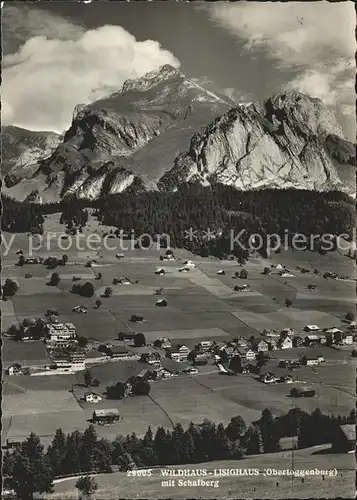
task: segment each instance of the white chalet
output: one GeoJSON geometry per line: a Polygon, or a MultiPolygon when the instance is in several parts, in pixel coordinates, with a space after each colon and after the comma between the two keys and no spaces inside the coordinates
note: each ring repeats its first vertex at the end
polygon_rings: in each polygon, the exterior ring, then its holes
{"type": "Polygon", "coordinates": [[[97,403],[101,401],[102,399],[100,395],[90,392],[89,392],[85,394],[85,401],[88,403],[97,403]]]}
{"type": "Polygon", "coordinates": [[[278,343],[279,348],[282,349],[289,349],[293,347],[293,342],[291,337],[290,336],[286,336],[285,338],[280,340],[278,343]]]}
{"type": "Polygon", "coordinates": [[[307,325],[304,327],[304,331],[309,332],[316,332],[320,330],[319,326],[317,325],[307,325]]]}
{"type": "Polygon", "coordinates": [[[47,326],[47,337],[50,342],[63,341],[73,340],[76,339],[76,329],[73,323],[52,323],[47,326]]]}
{"type": "Polygon", "coordinates": [[[343,335],[342,342],[343,345],[352,345],[353,343],[353,335],[347,333],[343,335]]]}

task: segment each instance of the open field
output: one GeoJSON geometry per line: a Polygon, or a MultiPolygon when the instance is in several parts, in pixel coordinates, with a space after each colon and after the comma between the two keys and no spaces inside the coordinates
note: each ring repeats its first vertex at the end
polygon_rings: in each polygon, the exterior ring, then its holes
{"type": "Polygon", "coordinates": [[[43,341],[34,341],[16,342],[9,338],[3,338],[2,355],[6,367],[13,362],[18,362],[22,365],[35,365],[39,363],[46,363],[49,361],[43,341]]]}
{"type": "Polygon", "coordinates": [[[237,311],[233,313],[238,319],[255,329],[261,332],[265,329],[275,329],[278,331],[288,327],[294,328],[296,332],[302,332],[304,327],[308,324],[317,324],[321,328],[330,327],[330,325],[341,326],[341,321],[337,318],[329,314],[317,311],[308,310],[302,315],[300,310],[286,307],[275,312],[270,312],[263,315],[247,311],[237,311]]]}
{"type": "MultiPolygon", "coordinates": [[[[151,477],[129,477],[124,473],[120,472],[96,476],[98,487],[95,498],[102,500],[121,498],[171,498],[175,499],[198,498],[264,498],[279,499],[302,498],[355,498],[354,480],[355,472],[354,456],[335,454],[322,453],[324,447],[315,447],[304,450],[300,450],[295,453],[295,471],[316,469],[328,471],[336,469],[338,475],[334,476],[325,475],[307,476],[304,479],[297,477],[292,480],[289,476],[272,476],[264,475],[266,468],[273,468],[283,470],[290,467],[291,459],[291,453],[287,452],[272,454],[251,456],[238,461],[222,461],[180,466],[180,469],[201,469],[207,471],[207,476],[200,478],[209,481],[220,481],[210,486],[179,486],[178,478],[172,478],[176,480],[172,487],[161,484],[165,479],[160,468],[154,469],[151,477]],[[215,475],[219,469],[259,469],[259,475],[249,476],[241,476],[233,475],[226,477],[215,475]]],[[[77,492],[74,486],[76,479],[68,479],[55,484],[54,493],[44,496],[48,500],[57,499],[70,500],[77,498],[77,492]]],[[[178,467],[168,467],[173,470],[178,467]]],[[[183,479],[196,479],[191,477],[183,479]]]]}
{"type": "MultiPolygon", "coordinates": [[[[165,250],[118,250],[125,255],[124,259],[116,259],[116,250],[80,251],[72,248],[67,251],[61,250],[54,239],[50,252],[43,248],[36,253],[45,257],[51,255],[60,257],[65,253],[70,257],[67,265],[56,269],[62,278],[57,288],[46,285],[52,272],[41,265],[15,266],[17,248],[27,249],[26,235],[17,235],[16,243],[3,260],[3,280],[10,276],[19,283],[19,291],[12,299],[2,303],[2,332],[11,324],[26,318],[43,316],[47,309],[57,309],[61,321],[75,323],[79,335],[101,343],[113,341],[121,331],[143,332],[150,343],[159,337],[169,337],[173,343],[183,343],[192,348],[201,340],[225,341],[238,336],[258,336],[264,328],[282,329],[288,327],[300,330],[307,324],[315,323],[322,327],[348,327],[342,320],[347,311],[354,310],[355,284],[322,278],[322,273],[328,270],[350,275],[354,273],[353,262],[337,252],[322,257],[311,252],[284,252],[269,259],[253,257],[243,266],[249,272],[246,280],[232,278],[241,268],[236,262],[200,258],[180,249],[174,252],[182,261],[164,262],[158,260],[165,250]],[[92,282],[96,292],[90,299],[70,293],[73,275],[92,282]],[[271,262],[286,265],[294,274],[295,278],[282,278],[276,272],[265,277],[260,273],[271,262]],[[193,259],[198,267],[185,274],[178,272],[184,259],[193,259]],[[101,308],[95,308],[95,302],[108,285],[113,289],[113,296],[101,299],[101,308]],[[168,307],[159,308],[154,305],[159,297],[154,293],[161,288],[168,307]],[[112,285],[113,278],[125,276],[138,284],[112,285]],[[233,286],[249,283],[254,293],[234,292],[233,286]],[[145,322],[136,324],[129,321],[132,314],[143,314],[145,322]],[[77,314],[71,310],[81,304],[88,307],[88,314],[77,314]],[[98,265],[91,268],[84,267],[89,258],[97,259],[98,265]],[[168,273],[160,277],[154,273],[158,267],[163,267],[168,273]],[[311,274],[302,275],[296,266],[310,268],[311,274]],[[307,287],[309,283],[316,283],[318,289],[310,293],[307,287]],[[289,309],[283,305],[288,297],[294,302],[289,309]],[[226,275],[217,275],[218,269],[225,269],[226,275]],[[28,271],[34,278],[24,279],[28,271]],[[102,279],[94,279],[100,271],[102,279]],[[320,274],[312,274],[315,267],[320,274]]],[[[181,422],[185,427],[191,421],[200,422],[204,416],[213,420],[227,422],[232,416],[240,415],[248,422],[259,418],[262,410],[269,407],[276,416],[289,410],[295,405],[310,411],[317,407],[326,412],[346,414],[355,406],[355,367],[350,351],[338,351],[327,348],[319,348],[327,363],[314,368],[305,366],[293,372],[300,384],[313,385],[317,392],[317,397],[292,400],[288,395],[292,386],[286,384],[264,385],[252,376],[241,375],[230,377],[220,376],[211,361],[194,376],[179,377],[152,383],[150,397],[134,397],[121,401],[105,400],[106,385],[140,373],[147,365],[134,361],[112,362],[90,367],[93,377],[100,379],[100,386],[94,390],[104,397],[96,408],[118,407],[123,420],[112,426],[98,428],[98,435],[112,439],[118,434],[135,432],[141,436],[150,424],[154,430],[159,424],[169,428],[173,422],[181,422]]],[[[33,430],[47,442],[59,426],[66,432],[77,429],[83,430],[88,426],[94,406],[77,402],[85,388],[81,387],[83,373],[75,375],[32,377],[4,377],[3,410],[9,438],[23,438],[33,430]],[[70,392],[74,384],[74,395],[70,392]]],[[[43,342],[15,343],[4,337],[3,348],[4,368],[16,361],[22,364],[48,363],[43,342]]],[[[314,355],[312,349],[289,349],[270,353],[275,364],[281,359],[297,359],[301,352],[314,355]]],[[[242,491],[249,495],[263,498],[267,479],[257,482],[255,493],[245,482],[242,491]]],[[[46,217],[45,231],[63,232],[64,228],[58,224],[59,214],[46,217]]],[[[85,229],[85,234],[95,230],[102,234],[106,229],[91,219],[90,227],[85,229]]],[[[159,490],[152,484],[154,494],[172,497],[173,490],[159,490]]],[[[281,486],[277,498],[289,498],[287,488],[281,486]]],[[[201,495],[199,491],[185,490],[182,497],[201,495]]],[[[225,495],[232,486],[227,486],[227,490],[212,490],[212,495],[225,495]]],[[[182,367],[165,357],[164,365],[182,367]]]]}

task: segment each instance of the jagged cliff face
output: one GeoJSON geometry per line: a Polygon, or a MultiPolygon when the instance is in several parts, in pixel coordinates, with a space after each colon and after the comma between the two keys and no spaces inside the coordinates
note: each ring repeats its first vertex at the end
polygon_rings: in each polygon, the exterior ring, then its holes
{"type": "Polygon", "coordinates": [[[121,91],[87,106],[82,104],[75,107],[71,126],[66,132],[62,143],[45,159],[41,159],[32,173],[39,179],[45,200],[52,198],[57,199],[72,195],[82,198],[95,199],[102,195],[121,192],[131,186],[136,189],[155,188],[158,180],[172,165],[177,154],[188,146],[192,133],[229,109],[234,103],[227,97],[217,96],[195,84],[173,67],[166,65],[155,71],[148,73],[143,78],[126,81],[121,91]],[[167,131],[171,139],[159,137],[167,131]]]}
{"type": "Polygon", "coordinates": [[[175,159],[175,166],[161,178],[162,189],[173,188],[183,181],[199,182],[206,185],[216,182],[234,186],[240,189],[253,189],[265,187],[278,188],[321,189],[339,189],[353,191],[353,187],[347,187],[342,181],[339,175],[339,167],[347,163],[354,165],[354,147],[343,139],[342,131],[331,112],[320,101],[296,92],[278,95],[266,101],[232,109],[202,131],[193,136],[188,151],[175,159]]]}
{"type": "Polygon", "coordinates": [[[20,199],[32,196],[35,188],[45,202],[71,196],[92,199],[130,189],[174,189],[182,182],[199,182],[206,186],[218,182],[244,189],[291,187],[309,189],[340,189],[351,192],[356,188],[349,186],[354,176],[355,154],[353,145],[343,139],[343,135],[331,112],[319,100],[294,92],[280,94],[266,101],[239,106],[227,97],[214,94],[204,89],[167,64],[137,80],[128,80],[120,91],[90,105],[79,104],[74,111],[71,125],[62,139],[57,134],[22,131],[16,148],[3,138],[6,193],[20,199]],[[36,138],[36,148],[33,142],[33,134],[43,134],[36,138]]]}

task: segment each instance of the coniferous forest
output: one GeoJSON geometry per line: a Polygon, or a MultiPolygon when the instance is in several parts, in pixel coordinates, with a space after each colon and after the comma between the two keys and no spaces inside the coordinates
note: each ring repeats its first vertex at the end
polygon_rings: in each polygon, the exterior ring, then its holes
{"type": "MultiPolygon", "coordinates": [[[[228,186],[218,185],[209,188],[191,184],[183,186],[174,192],[163,192],[155,191],[134,193],[129,191],[121,194],[111,195],[94,201],[71,199],[56,203],[38,205],[26,202],[18,202],[3,196],[2,230],[13,232],[41,232],[45,214],[61,212],[63,221],[76,220],[84,207],[93,207],[97,216],[103,224],[115,226],[126,231],[134,230],[136,235],[147,233],[151,235],[169,234],[172,247],[183,247],[203,255],[213,254],[219,257],[232,253],[230,247],[230,237],[232,229],[235,235],[245,228],[245,233],[241,240],[244,244],[251,234],[259,234],[265,239],[267,234],[278,234],[282,238],[288,233],[290,239],[296,232],[306,236],[322,234],[340,235],[345,233],[352,237],[356,221],[354,200],[340,192],[320,192],[289,189],[285,190],[272,190],[240,191],[228,186]],[[187,230],[197,231],[194,241],[187,239],[187,230]],[[208,229],[215,232],[215,237],[209,240],[204,235],[208,229]]],[[[312,250],[320,250],[316,245],[312,250]]]]}
{"type": "Polygon", "coordinates": [[[12,450],[4,452],[3,463],[4,485],[15,490],[19,498],[32,500],[35,493],[49,492],[52,488],[52,482],[55,477],[84,472],[110,472],[112,465],[117,465],[119,469],[125,471],[133,467],[147,467],[199,463],[222,460],[239,460],[248,455],[277,452],[281,449],[279,441],[283,437],[295,437],[291,443],[299,449],[331,442],[338,433],[339,426],[346,423],[355,424],[355,413],[353,409],[348,417],[325,415],[318,409],[310,414],[297,408],[279,417],[274,417],[268,409],[264,410],[259,420],[248,426],[240,416],[233,417],[227,426],[216,424],[206,419],[200,424],[191,423],[186,430],[178,422],[171,431],[159,426],[154,434],[150,427],[142,438],[133,433],[125,437],[120,435],[112,442],[98,436],[92,424],[83,432],[75,431],[66,435],[61,429],[57,430],[47,449],[42,445],[38,436],[33,433],[24,441],[12,450]]]}

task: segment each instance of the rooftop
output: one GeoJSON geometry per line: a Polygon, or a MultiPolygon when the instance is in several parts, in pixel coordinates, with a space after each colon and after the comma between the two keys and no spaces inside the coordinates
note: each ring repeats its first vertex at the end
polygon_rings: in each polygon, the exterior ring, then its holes
{"type": "Polygon", "coordinates": [[[94,415],[98,417],[103,417],[108,416],[115,415],[119,416],[119,410],[117,409],[101,409],[97,410],[94,410],[94,415]]]}
{"type": "Polygon", "coordinates": [[[349,441],[355,441],[356,437],[356,426],[352,424],[344,424],[346,425],[341,425],[341,430],[346,437],[349,441]]]}

